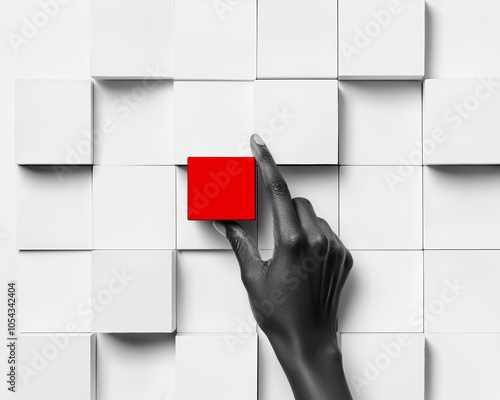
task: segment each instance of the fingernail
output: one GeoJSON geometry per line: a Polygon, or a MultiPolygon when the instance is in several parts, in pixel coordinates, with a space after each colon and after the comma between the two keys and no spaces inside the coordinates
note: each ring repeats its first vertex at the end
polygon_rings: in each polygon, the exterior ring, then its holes
{"type": "Polygon", "coordinates": [[[226,229],[224,225],[219,221],[214,221],[213,224],[214,228],[222,235],[225,237],[226,237],[226,229]]]}
{"type": "Polygon", "coordinates": [[[257,134],[253,134],[252,137],[255,143],[261,146],[265,145],[265,144],[262,138],[257,134]]]}

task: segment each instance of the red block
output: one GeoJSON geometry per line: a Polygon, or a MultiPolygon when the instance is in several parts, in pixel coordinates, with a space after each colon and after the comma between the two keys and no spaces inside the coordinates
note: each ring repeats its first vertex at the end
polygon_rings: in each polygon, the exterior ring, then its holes
{"type": "Polygon", "coordinates": [[[188,157],[188,220],[255,220],[256,216],[256,166],[254,157],[188,157]]]}

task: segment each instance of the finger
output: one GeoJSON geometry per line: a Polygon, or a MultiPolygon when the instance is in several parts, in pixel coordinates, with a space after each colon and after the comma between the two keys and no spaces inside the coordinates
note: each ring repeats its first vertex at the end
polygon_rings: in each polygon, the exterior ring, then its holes
{"type": "Polygon", "coordinates": [[[245,285],[253,279],[259,276],[262,270],[262,260],[260,254],[254,241],[246,232],[242,226],[235,222],[231,221],[214,221],[213,225],[217,231],[227,238],[234,252],[240,266],[242,278],[245,285]]]}
{"type": "Polygon", "coordinates": [[[269,203],[270,203],[275,231],[275,245],[291,233],[296,233],[300,231],[300,226],[287,184],[279,171],[275,162],[269,150],[259,135],[252,135],[251,144],[252,151],[260,170],[269,203]]]}
{"type": "Polygon", "coordinates": [[[317,216],[312,204],[308,199],[301,197],[297,197],[292,200],[298,216],[301,225],[303,230],[307,237],[311,238],[312,240],[317,239],[324,238],[326,243],[328,239],[326,235],[321,227],[320,222],[317,216]]]}

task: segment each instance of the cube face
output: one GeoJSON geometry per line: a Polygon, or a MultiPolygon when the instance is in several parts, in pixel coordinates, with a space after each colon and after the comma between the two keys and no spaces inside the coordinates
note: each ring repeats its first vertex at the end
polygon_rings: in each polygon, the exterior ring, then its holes
{"type": "Polygon", "coordinates": [[[429,369],[432,373],[432,382],[426,391],[426,396],[429,400],[448,399],[466,400],[476,396],[480,398],[489,398],[495,391],[495,379],[500,373],[497,357],[500,351],[500,334],[426,334],[426,340],[429,356],[429,369]],[[457,349],[460,349],[460,354],[457,354],[457,349]]]}
{"type": "Polygon", "coordinates": [[[500,249],[500,232],[497,228],[500,223],[500,213],[497,208],[500,200],[500,167],[484,166],[454,166],[452,167],[424,167],[424,245],[426,249],[500,249]]]}
{"type": "Polygon", "coordinates": [[[500,33],[500,27],[495,22],[495,17],[500,11],[500,3],[493,1],[481,1],[479,8],[476,3],[471,3],[467,1],[441,0],[426,0],[426,5],[432,25],[432,44],[428,49],[426,60],[426,76],[430,78],[467,78],[479,76],[490,76],[500,69],[500,53],[489,51],[497,44],[496,39],[500,33]],[[463,20],[469,21],[470,26],[482,27],[468,34],[463,28],[463,20]],[[451,13],[454,17],[450,18],[451,13]]]}
{"type": "Polygon", "coordinates": [[[173,68],[174,0],[147,0],[143,1],[131,0],[92,0],[91,5],[91,73],[92,77],[109,79],[168,78],[173,78],[173,68]]]}
{"type": "Polygon", "coordinates": [[[93,161],[92,114],[92,82],[85,80],[16,80],[15,113],[16,133],[15,137],[16,147],[16,163],[20,165],[90,165],[93,161]]]}
{"type": "Polygon", "coordinates": [[[498,267],[500,263],[500,252],[491,250],[487,251],[476,251],[461,250],[457,251],[425,251],[425,301],[424,305],[428,315],[425,321],[425,332],[447,333],[461,333],[470,332],[495,333],[500,331],[500,318],[496,310],[496,306],[500,301],[500,296],[494,286],[500,274],[498,267]]]}
{"type": "Polygon", "coordinates": [[[95,85],[95,127],[94,131],[95,141],[95,165],[173,165],[173,81],[155,81],[143,80],[141,81],[98,81],[95,85]]]}
{"type": "Polygon", "coordinates": [[[18,342],[19,352],[17,362],[17,371],[24,371],[18,375],[18,383],[17,396],[23,400],[28,400],[36,398],[48,398],[56,400],[74,399],[79,400],[95,400],[96,347],[95,342],[95,335],[70,333],[58,334],[29,334],[21,335],[18,342]]]}
{"type": "Polygon", "coordinates": [[[92,327],[93,332],[103,333],[125,333],[156,332],[169,333],[174,331],[176,327],[176,266],[175,253],[171,251],[94,251],[92,255],[92,293],[94,316],[92,327]],[[144,310],[143,303],[148,302],[148,309],[144,310]]]}
{"type": "Polygon", "coordinates": [[[118,167],[94,167],[93,194],[94,210],[93,214],[94,222],[94,249],[105,250],[162,250],[175,249],[175,167],[163,166],[145,166],[131,167],[122,166],[118,167]]]}
{"type": "Polygon", "coordinates": [[[176,165],[187,165],[187,157],[195,157],[212,156],[216,157],[251,156],[249,141],[250,136],[254,133],[254,82],[217,82],[175,81],[174,86],[174,159],[176,165]]]}
{"type": "Polygon", "coordinates": [[[425,30],[425,0],[365,0],[354,2],[347,0],[339,0],[339,79],[384,79],[420,80],[424,75],[425,30]]]}
{"type": "Polygon", "coordinates": [[[170,334],[154,334],[97,334],[97,378],[99,383],[97,387],[97,398],[104,400],[163,399],[173,399],[175,395],[175,336],[170,334]],[[137,379],[137,373],[144,374],[141,379],[137,379]]]}
{"type": "MultiPolygon", "coordinates": [[[[187,196],[188,192],[187,171],[187,167],[176,167],[177,205],[177,232],[176,248],[180,250],[231,250],[231,245],[228,240],[214,229],[212,220],[201,221],[192,221],[188,220],[188,205],[187,196]]],[[[257,244],[257,221],[242,221],[238,221],[257,244]]]]}
{"type": "Polygon", "coordinates": [[[409,166],[403,171],[402,167],[389,166],[385,167],[379,166],[366,167],[362,166],[340,167],[340,236],[345,245],[352,250],[422,250],[422,167],[409,166]]]}
{"type": "Polygon", "coordinates": [[[19,298],[23,316],[20,320],[20,332],[91,332],[90,319],[87,315],[90,311],[89,301],[91,297],[90,284],[90,252],[73,251],[69,252],[65,251],[30,251],[19,253],[18,258],[21,284],[23,288],[23,296],[19,298]]]}
{"type": "Polygon", "coordinates": [[[481,164],[485,165],[500,164],[500,139],[498,135],[500,128],[500,119],[497,114],[500,106],[500,94],[497,89],[498,83],[491,77],[481,79],[436,79],[426,80],[424,84],[424,139],[426,146],[424,153],[424,160],[426,165],[460,165],[481,164]]]}
{"type": "Polygon", "coordinates": [[[17,246],[22,250],[92,250],[92,173],[90,167],[77,166],[73,167],[52,167],[39,166],[35,167],[17,167],[18,236],[17,246]]]}
{"type": "Polygon", "coordinates": [[[343,291],[339,321],[339,332],[423,332],[424,320],[420,311],[423,303],[423,251],[353,251],[354,266],[343,291]],[[393,299],[398,299],[396,303],[393,299]]]}
{"type": "Polygon", "coordinates": [[[226,400],[240,399],[245,400],[257,400],[257,334],[248,334],[244,337],[239,337],[238,334],[224,335],[179,334],[176,338],[176,400],[187,400],[204,398],[226,400]]]}
{"type": "MultiPolygon", "coordinates": [[[[314,207],[316,214],[327,221],[335,232],[338,232],[338,167],[332,166],[287,166],[279,168],[289,187],[293,197],[305,197],[311,201],[314,207]]],[[[258,240],[258,245],[259,249],[274,249],[274,244],[272,220],[272,215],[266,192],[261,178],[259,175],[259,188],[258,192],[259,202],[259,208],[258,227],[259,231],[258,240]]]]}
{"type": "Polygon", "coordinates": [[[281,0],[260,0],[258,7],[258,75],[259,79],[274,78],[326,78],[335,79],[337,75],[337,2],[332,0],[295,0],[291,1],[281,0]]]}
{"type": "Polygon", "coordinates": [[[242,328],[246,331],[255,332],[256,326],[249,303],[247,294],[241,281],[241,275],[236,260],[232,251],[178,251],[177,264],[177,331],[181,333],[228,333],[237,332],[242,328]]]}
{"type": "Polygon", "coordinates": [[[395,400],[403,398],[413,400],[422,400],[424,396],[424,380],[425,340],[423,334],[341,334],[341,345],[345,375],[353,397],[360,400],[395,400]]]}
{"type": "Polygon", "coordinates": [[[393,165],[421,163],[422,135],[421,131],[422,127],[421,83],[404,81],[393,82],[385,81],[381,82],[365,81],[361,82],[343,81],[339,83],[339,145],[340,165],[393,165]],[[418,154],[418,160],[414,159],[413,153],[418,154]]]}
{"type": "Polygon", "coordinates": [[[277,164],[333,165],[338,164],[338,84],[335,80],[266,80],[255,82],[255,124],[256,132],[261,135],[268,145],[277,164]]]}
{"type": "Polygon", "coordinates": [[[188,220],[254,220],[256,216],[256,168],[255,159],[251,157],[189,157],[187,170],[188,188],[188,220]]]}
{"type": "Polygon", "coordinates": [[[256,0],[244,0],[234,5],[223,3],[212,3],[202,0],[177,0],[175,10],[175,79],[199,79],[212,80],[216,79],[229,80],[254,80],[256,76],[256,0]]]}

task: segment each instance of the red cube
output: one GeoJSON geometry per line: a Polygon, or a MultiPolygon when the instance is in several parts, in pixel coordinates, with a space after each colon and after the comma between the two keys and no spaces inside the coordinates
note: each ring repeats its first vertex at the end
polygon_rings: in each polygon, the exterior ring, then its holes
{"type": "Polygon", "coordinates": [[[188,220],[255,220],[256,216],[256,166],[254,157],[188,157],[187,175],[188,179],[188,220]]]}

